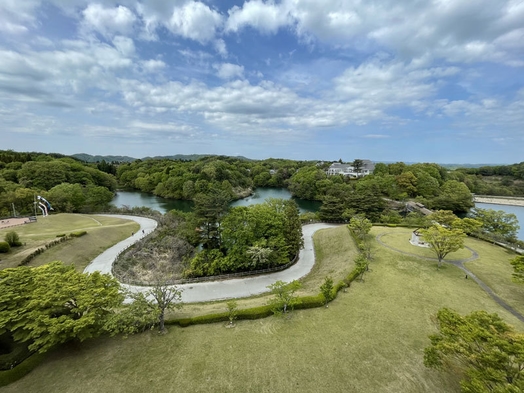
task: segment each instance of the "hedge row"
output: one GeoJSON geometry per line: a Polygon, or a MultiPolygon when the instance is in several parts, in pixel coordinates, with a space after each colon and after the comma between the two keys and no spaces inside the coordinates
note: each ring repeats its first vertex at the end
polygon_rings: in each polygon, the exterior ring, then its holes
{"type": "Polygon", "coordinates": [[[4,371],[0,371],[0,387],[5,386],[14,382],[20,379],[26,375],[42,363],[45,358],[45,354],[39,353],[35,353],[27,359],[15,367],[9,370],[4,371]]]}
{"type": "Polygon", "coordinates": [[[85,232],[81,235],[75,235],[75,233],[71,233],[70,235],[57,235],[58,239],[52,241],[46,244],[45,247],[41,247],[37,249],[30,254],[25,257],[17,266],[22,266],[26,265],[33,259],[37,256],[41,254],[46,250],[59,244],[72,239],[72,238],[81,236],[87,232],[83,231],[81,232],[85,232]]]}
{"type": "Polygon", "coordinates": [[[87,234],[87,231],[83,230],[85,231],[79,231],[70,233],[69,237],[79,237],[83,236],[87,234]]]}

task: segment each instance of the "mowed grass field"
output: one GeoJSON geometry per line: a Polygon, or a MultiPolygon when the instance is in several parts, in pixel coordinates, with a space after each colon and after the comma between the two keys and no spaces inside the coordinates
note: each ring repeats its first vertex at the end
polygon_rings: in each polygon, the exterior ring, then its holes
{"type": "MultiPolygon", "coordinates": [[[[423,392],[442,393],[459,392],[460,373],[441,373],[426,369],[423,364],[423,349],[429,344],[428,335],[436,331],[433,317],[441,307],[450,307],[463,314],[480,309],[497,313],[519,330],[524,332],[524,325],[497,305],[473,280],[466,280],[461,270],[449,264],[437,271],[433,262],[405,255],[376,244],[374,248],[375,259],[363,283],[354,282],[346,293],[341,292],[329,307],[294,312],[290,319],[267,318],[254,321],[237,321],[235,329],[227,329],[221,323],[180,328],[171,325],[166,336],[151,332],[123,339],[119,337],[99,339],[62,348],[52,353],[44,363],[24,378],[0,390],[4,392],[70,392],[74,393],[103,392],[397,392],[423,392]]],[[[349,235],[340,228],[320,232],[315,238],[316,252],[322,274],[330,272],[329,264],[350,260],[355,251],[349,235]]],[[[499,259],[498,248],[485,244],[492,254],[486,254],[485,270],[497,269],[497,264],[488,262],[491,257],[499,259]]],[[[394,233],[401,229],[372,228],[374,236],[383,232],[394,233]]]]}
{"type": "Polygon", "coordinates": [[[9,254],[0,254],[0,269],[15,267],[28,255],[38,248],[43,247],[48,243],[57,239],[57,235],[84,230],[88,233],[80,238],[75,238],[50,248],[30,261],[29,266],[37,266],[56,260],[60,260],[67,264],[74,264],[78,271],[82,271],[89,263],[94,258],[108,248],[120,241],[130,236],[139,229],[139,225],[133,221],[96,215],[72,214],[56,214],[44,218],[39,217],[37,222],[0,230],[0,239],[3,240],[6,232],[13,231],[18,233],[23,246],[12,248],[9,254]]]}

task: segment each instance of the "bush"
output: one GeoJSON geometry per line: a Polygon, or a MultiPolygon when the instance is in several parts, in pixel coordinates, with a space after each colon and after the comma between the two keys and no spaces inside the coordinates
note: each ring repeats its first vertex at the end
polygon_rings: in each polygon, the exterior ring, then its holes
{"type": "Polygon", "coordinates": [[[10,246],[8,242],[0,242],[0,253],[7,253],[9,252],[11,247],[10,246]]]}
{"type": "Polygon", "coordinates": [[[28,348],[29,343],[21,343],[13,342],[11,337],[7,337],[9,336],[4,333],[0,345],[10,352],[0,355],[0,370],[9,370],[15,366],[23,362],[27,358],[31,355],[31,351],[28,348]]]}
{"type": "Polygon", "coordinates": [[[22,244],[19,239],[19,235],[14,231],[10,231],[5,234],[4,240],[8,243],[10,247],[18,247],[22,245],[22,244]]]}
{"type": "Polygon", "coordinates": [[[5,386],[18,380],[22,378],[30,372],[39,365],[41,364],[47,354],[36,353],[27,359],[17,366],[12,369],[4,371],[0,371],[0,387],[5,386]]]}
{"type": "Polygon", "coordinates": [[[70,233],[70,236],[73,237],[80,237],[85,235],[88,233],[85,231],[76,231],[78,232],[74,232],[70,233]]]}
{"type": "Polygon", "coordinates": [[[56,237],[61,238],[61,237],[65,237],[67,235],[65,234],[60,234],[56,235],[56,237]]]}

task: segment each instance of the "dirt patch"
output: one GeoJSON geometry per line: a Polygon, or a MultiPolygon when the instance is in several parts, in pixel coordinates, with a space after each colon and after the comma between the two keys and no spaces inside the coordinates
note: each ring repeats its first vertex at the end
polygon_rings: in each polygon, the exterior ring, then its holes
{"type": "Polygon", "coordinates": [[[24,217],[20,218],[13,218],[2,220],[0,220],[0,229],[4,229],[7,228],[21,225],[32,222],[27,217],[24,217]]]}

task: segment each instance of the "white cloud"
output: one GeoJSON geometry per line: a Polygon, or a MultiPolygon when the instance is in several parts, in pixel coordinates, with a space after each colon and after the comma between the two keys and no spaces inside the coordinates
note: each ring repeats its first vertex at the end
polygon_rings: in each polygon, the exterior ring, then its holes
{"type": "Polygon", "coordinates": [[[122,55],[126,57],[133,57],[135,53],[135,47],[134,42],[131,38],[120,36],[116,36],[113,40],[113,44],[122,55]]]}
{"type": "Polygon", "coordinates": [[[170,31],[185,38],[191,39],[202,43],[206,43],[212,40],[215,36],[216,31],[223,23],[222,17],[220,13],[211,9],[206,5],[200,2],[192,1],[180,7],[175,8],[167,25],[170,31]]]}
{"type": "Polygon", "coordinates": [[[141,64],[144,70],[148,72],[157,72],[165,68],[166,68],[166,63],[161,60],[149,59],[151,60],[142,61],[141,64]]]}
{"type": "Polygon", "coordinates": [[[116,34],[121,34],[126,35],[132,33],[133,26],[137,19],[135,14],[127,7],[120,5],[114,8],[110,7],[106,8],[100,4],[94,3],[88,5],[82,12],[84,19],[84,25],[86,28],[94,30],[105,36],[110,36],[116,34]]]}
{"type": "Polygon", "coordinates": [[[216,39],[214,43],[215,49],[220,55],[223,58],[227,58],[228,54],[227,48],[224,40],[222,39],[216,39]]]}
{"type": "Polygon", "coordinates": [[[222,63],[213,67],[217,70],[217,76],[222,79],[243,78],[244,71],[244,67],[239,65],[228,63],[222,63]]]}
{"type": "Polygon", "coordinates": [[[258,0],[252,0],[244,3],[242,7],[235,6],[228,11],[229,15],[225,29],[226,31],[237,32],[246,27],[252,27],[264,33],[275,33],[279,28],[288,24],[291,22],[288,14],[285,10],[282,5],[278,5],[270,2],[265,2],[258,0]]]}

